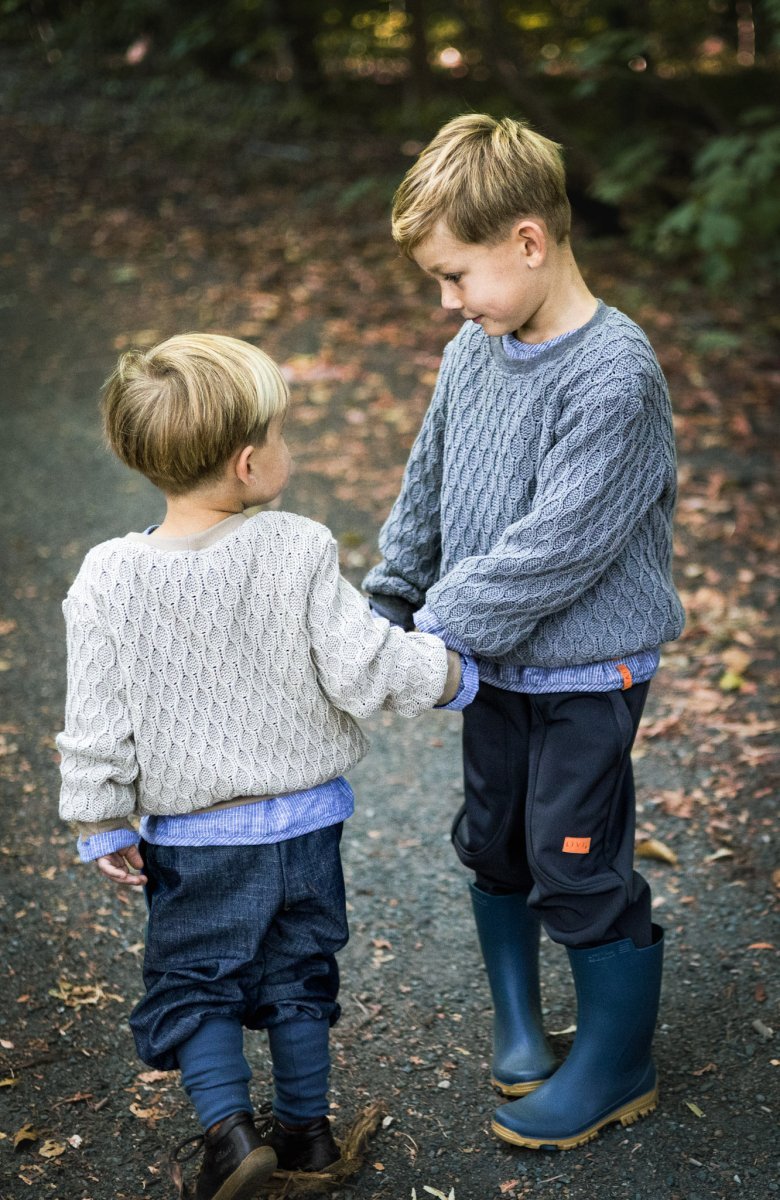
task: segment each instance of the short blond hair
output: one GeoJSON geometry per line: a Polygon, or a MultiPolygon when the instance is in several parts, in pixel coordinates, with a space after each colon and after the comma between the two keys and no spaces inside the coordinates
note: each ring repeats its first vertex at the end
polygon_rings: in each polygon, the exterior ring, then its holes
{"type": "Polygon", "coordinates": [[[392,236],[408,258],[442,219],[455,237],[464,242],[494,244],[504,238],[512,222],[519,217],[541,217],[557,243],[565,240],[570,235],[571,211],[565,185],[565,174],[560,145],[528,128],[527,123],[509,118],[498,120],[484,114],[466,114],[444,124],[407,173],[395,194],[392,213],[392,236]]]}
{"type": "Polygon", "coordinates": [[[246,342],[223,335],[192,333],[174,336],[148,351],[131,350],[124,353],[105,385],[102,402],[105,435],[112,450],[128,466],[142,473],[165,493],[176,496],[187,492],[220,472],[236,449],[249,445],[263,445],[271,419],[287,410],[290,392],[278,366],[264,352],[246,342]]]}

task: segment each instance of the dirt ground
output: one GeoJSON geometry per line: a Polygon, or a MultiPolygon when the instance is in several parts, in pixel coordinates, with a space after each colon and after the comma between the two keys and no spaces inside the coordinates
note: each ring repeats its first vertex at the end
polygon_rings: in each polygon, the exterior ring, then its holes
{"type": "MultiPolygon", "coordinates": [[[[119,346],[195,326],[251,335],[289,366],[300,416],[291,429],[298,466],[284,505],[330,523],[341,542],[346,570],[358,581],[395,490],[443,342],[455,330],[434,312],[435,299],[395,260],[380,207],[341,213],[327,201],[344,149],[300,147],[283,165],[261,145],[253,180],[170,161],[117,111],[117,136],[89,132],[84,98],[66,88],[51,97],[12,71],[0,118],[0,158],[7,183],[0,197],[0,319],[3,341],[0,540],[0,752],[3,963],[0,975],[0,1200],[127,1200],[174,1195],[164,1159],[173,1143],[198,1131],[174,1075],[158,1077],[137,1061],[125,1018],[140,992],[144,915],[142,898],[118,893],[76,858],[73,837],[58,821],[55,733],[60,729],[65,678],[61,600],[88,546],[156,519],[160,502],[152,489],[113,463],[100,445],[95,398],[119,346]],[[319,172],[325,182],[313,200],[311,178],[319,172]]],[[[662,1099],[656,1114],[625,1131],[615,1126],[589,1146],[559,1155],[505,1149],[488,1131],[496,1099],[488,1080],[490,1005],[470,917],[465,874],[454,858],[447,832],[461,793],[458,715],[434,713],[413,723],[383,716],[367,723],[374,749],[351,775],[359,803],[343,839],[352,937],[341,957],[343,1017],[333,1034],[332,1115],[339,1135],[368,1104],[382,1103],[384,1117],[359,1170],[334,1195],[361,1200],[571,1198],[575,1200],[763,1200],[778,1193],[777,1114],[780,1074],[776,827],[777,634],[777,431],[768,394],[779,378],[749,313],[675,289],[666,272],[595,244],[585,259],[594,288],[649,327],[670,380],[678,416],[681,475],[678,576],[690,617],[685,637],[668,652],[653,688],[637,753],[639,826],[656,912],[667,933],[667,967],[657,1040],[662,1099]]],[[[546,940],[543,946],[544,1005],[555,1048],[566,1054],[576,1013],[564,952],[546,940]]],[[[268,1057],[261,1036],[247,1037],[257,1104],[268,1099],[268,1057]]]]}

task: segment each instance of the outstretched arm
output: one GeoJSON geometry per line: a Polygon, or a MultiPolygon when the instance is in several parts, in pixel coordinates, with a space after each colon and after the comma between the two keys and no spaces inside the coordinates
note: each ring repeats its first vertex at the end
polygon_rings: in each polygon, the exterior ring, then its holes
{"type": "Polygon", "coordinates": [[[450,658],[441,640],[428,634],[406,633],[381,618],[373,617],[365,598],[340,575],[337,544],[329,538],[312,579],[308,615],[308,626],[312,658],[322,689],[335,706],[358,718],[366,717],[380,709],[390,709],[410,717],[451,699],[458,690],[460,671],[456,656],[450,658]]]}

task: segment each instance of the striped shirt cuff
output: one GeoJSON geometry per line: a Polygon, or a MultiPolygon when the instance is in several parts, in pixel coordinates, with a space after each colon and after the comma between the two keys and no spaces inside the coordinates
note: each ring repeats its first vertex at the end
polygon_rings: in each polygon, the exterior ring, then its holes
{"type": "Polygon", "coordinates": [[[445,705],[434,706],[438,709],[461,711],[472,702],[479,688],[479,670],[477,664],[468,647],[459,639],[451,636],[441,625],[433,611],[425,606],[413,615],[418,631],[432,634],[441,638],[449,648],[459,653],[461,660],[461,679],[458,691],[452,701],[445,705]]]}
{"type": "Polygon", "coordinates": [[[460,653],[461,665],[461,678],[459,687],[455,697],[447,705],[434,706],[438,709],[445,710],[462,711],[474,700],[479,687],[479,672],[476,661],[470,656],[460,653]]]}
{"type": "Polygon", "coordinates": [[[140,835],[130,828],[119,828],[102,833],[94,834],[86,838],[79,838],[77,848],[80,860],[85,863],[116,852],[140,842],[140,835]]]}

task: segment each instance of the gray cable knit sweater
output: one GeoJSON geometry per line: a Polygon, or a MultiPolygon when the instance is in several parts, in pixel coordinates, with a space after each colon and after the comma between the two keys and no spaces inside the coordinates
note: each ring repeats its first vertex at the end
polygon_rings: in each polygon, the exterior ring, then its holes
{"type": "Polygon", "coordinates": [[[677,638],[685,617],[671,578],[672,525],[676,486],[676,466],[669,394],[661,369],[643,331],[623,313],[600,302],[594,317],[577,332],[527,362],[510,358],[498,339],[469,322],[447,346],[433,398],[409,459],[400,494],[379,536],[383,559],[363,581],[367,592],[401,597],[419,608],[425,601],[447,632],[482,657],[519,665],[553,667],[612,660],[677,638]]]}

